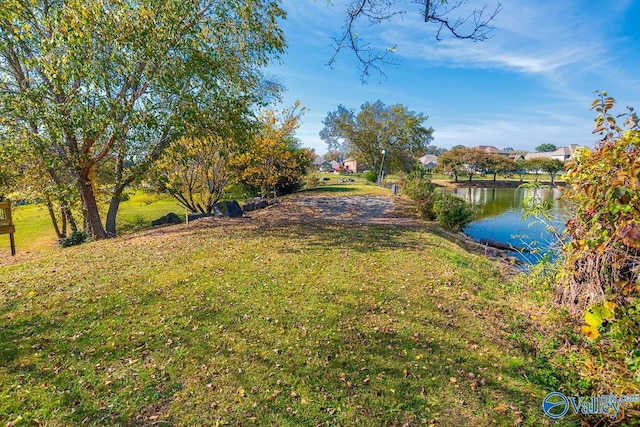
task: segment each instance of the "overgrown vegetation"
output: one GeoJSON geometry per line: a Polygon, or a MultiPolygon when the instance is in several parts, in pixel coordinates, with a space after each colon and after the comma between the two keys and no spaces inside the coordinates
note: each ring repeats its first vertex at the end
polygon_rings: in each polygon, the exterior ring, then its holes
{"type": "Polygon", "coordinates": [[[89,237],[87,233],[83,231],[79,230],[71,233],[71,235],[64,239],[60,241],[60,247],[67,247],[79,245],[85,243],[89,237]]]}
{"type": "Polygon", "coordinates": [[[409,198],[414,201],[419,214],[423,219],[430,220],[435,220],[441,225],[448,229],[458,231],[468,224],[473,218],[475,213],[471,205],[465,200],[445,191],[439,191],[435,185],[431,182],[431,176],[420,164],[416,164],[412,170],[404,180],[403,184],[402,193],[409,198]]]}
{"type": "Polygon", "coordinates": [[[376,183],[377,182],[378,174],[376,171],[369,169],[363,173],[363,177],[368,181],[372,183],[376,183]]]}
{"type": "Polygon", "coordinates": [[[567,224],[567,232],[571,240],[565,247],[565,259],[557,300],[574,315],[584,319],[583,332],[590,338],[598,341],[600,347],[607,350],[612,358],[619,357],[626,361],[627,367],[640,383],[640,276],[638,268],[640,261],[640,133],[637,123],[637,117],[630,106],[624,125],[627,129],[617,125],[612,113],[616,101],[603,91],[594,102],[592,107],[598,112],[595,131],[603,136],[595,149],[580,152],[575,161],[568,165],[565,178],[567,185],[564,198],[574,205],[575,214],[567,224]],[[603,332],[607,339],[598,339],[603,332]]]}
{"type": "Polygon", "coordinates": [[[435,199],[432,206],[434,217],[438,223],[451,230],[459,231],[471,222],[474,217],[475,212],[470,204],[465,200],[450,193],[445,191],[436,193],[435,199]]]}

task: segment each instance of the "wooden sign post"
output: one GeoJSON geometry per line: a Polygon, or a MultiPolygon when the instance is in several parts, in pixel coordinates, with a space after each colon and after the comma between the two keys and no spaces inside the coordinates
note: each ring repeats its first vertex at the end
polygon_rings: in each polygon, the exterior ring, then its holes
{"type": "Polygon", "coordinates": [[[12,256],[15,256],[16,253],[14,235],[15,231],[15,227],[12,222],[11,209],[11,202],[7,200],[0,202],[0,234],[9,234],[10,239],[11,251],[12,256]]]}

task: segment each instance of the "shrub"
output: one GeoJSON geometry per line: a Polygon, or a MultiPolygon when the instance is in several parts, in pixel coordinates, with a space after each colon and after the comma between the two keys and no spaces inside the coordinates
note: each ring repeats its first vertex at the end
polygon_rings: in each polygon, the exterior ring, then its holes
{"type": "Polygon", "coordinates": [[[467,201],[448,192],[441,192],[436,194],[435,200],[433,202],[433,213],[437,222],[448,229],[459,231],[473,220],[475,213],[471,205],[467,201]]]}
{"type": "Polygon", "coordinates": [[[68,247],[72,246],[79,245],[86,242],[89,237],[87,233],[83,231],[73,231],[71,235],[64,239],[60,242],[60,246],[64,247],[68,247]]]}
{"type": "Polygon", "coordinates": [[[320,181],[319,177],[318,177],[314,175],[309,177],[308,178],[306,182],[306,188],[310,188],[309,189],[315,188],[319,185],[320,181]]]}
{"type": "Polygon", "coordinates": [[[402,193],[415,202],[419,213],[422,218],[430,220],[434,219],[433,205],[436,195],[435,186],[428,177],[414,177],[406,178],[402,193]]]}
{"type": "Polygon", "coordinates": [[[566,231],[571,241],[564,247],[565,259],[561,285],[558,289],[557,300],[575,316],[584,319],[583,332],[589,339],[598,340],[602,332],[610,339],[602,342],[607,351],[618,350],[624,358],[631,373],[640,381],[640,286],[640,222],[640,161],[640,130],[637,125],[638,118],[630,106],[624,126],[629,129],[624,129],[616,124],[616,118],[610,113],[616,101],[602,91],[591,107],[597,111],[594,133],[604,135],[594,150],[581,150],[566,169],[564,199],[573,204],[576,213],[567,223],[566,231]]]}
{"type": "Polygon", "coordinates": [[[363,177],[368,181],[374,183],[377,181],[378,176],[376,172],[372,170],[368,170],[363,173],[363,177]]]}

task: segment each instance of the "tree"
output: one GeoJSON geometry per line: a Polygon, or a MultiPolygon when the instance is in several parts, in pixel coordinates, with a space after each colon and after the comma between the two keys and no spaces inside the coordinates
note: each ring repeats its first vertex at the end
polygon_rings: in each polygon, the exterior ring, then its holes
{"type": "Polygon", "coordinates": [[[536,150],[536,152],[552,152],[557,150],[557,148],[554,144],[548,143],[544,143],[535,148],[536,150]]]}
{"type": "Polygon", "coordinates": [[[435,170],[439,172],[453,174],[456,184],[458,181],[458,175],[465,170],[465,166],[462,157],[462,152],[467,149],[464,147],[459,148],[453,148],[447,152],[442,154],[438,159],[438,163],[435,170]]]}
{"type": "Polygon", "coordinates": [[[471,182],[474,174],[479,173],[483,173],[488,169],[490,162],[491,155],[479,149],[473,148],[467,148],[462,151],[462,160],[464,164],[466,171],[469,175],[469,182],[471,182]]]}
{"type": "Polygon", "coordinates": [[[169,144],[201,124],[215,123],[220,104],[240,106],[239,114],[250,114],[253,104],[263,101],[265,92],[259,69],[284,50],[284,38],[276,23],[284,14],[277,4],[268,0],[207,2],[200,0],[117,0],[52,2],[47,0],[3,0],[0,4],[0,113],[4,119],[1,132],[25,153],[38,155],[44,168],[40,174],[62,169],[70,176],[81,203],[86,230],[97,240],[115,234],[115,221],[122,193],[126,187],[144,175],[169,144]],[[110,198],[106,227],[101,222],[98,194],[107,191],[110,198]]]}
{"type": "MultiPolygon", "coordinates": [[[[369,75],[371,70],[377,71],[380,75],[385,76],[381,67],[387,64],[397,64],[390,57],[396,50],[395,46],[381,49],[371,45],[363,36],[371,27],[391,20],[392,18],[406,14],[405,8],[407,1],[385,0],[381,1],[371,0],[353,0],[347,5],[345,22],[342,34],[333,39],[334,54],[329,61],[330,67],[336,61],[339,54],[344,50],[352,51],[357,60],[364,81],[369,75]],[[359,29],[362,22],[362,30],[359,29]]],[[[416,2],[421,6],[421,14],[426,24],[433,24],[437,29],[434,35],[437,40],[441,40],[446,34],[456,39],[475,41],[484,41],[490,38],[494,28],[492,23],[502,8],[499,2],[493,10],[486,7],[467,9],[468,0],[420,0],[416,2]]]]}
{"type": "Polygon", "coordinates": [[[515,171],[516,167],[516,163],[509,158],[498,154],[489,154],[486,159],[486,163],[487,171],[493,172],[493,181],[496,182],[496,177],[498,173],[504,173],[511,172],[515,171]]]}
{"type": "Polygon", "coordinates": [[[519,175],[520,181],[522,184],[525,175],[528,173],[529,164],[528,160],[522,159],[518,159],[520,160],[516,160],[515,165],[515,170],[514,168],[515,173],[519,175]]]}
{"type": "Polygon", "coordinates": [[[293,108],[287,109],[279,114],[273,111],[266,111],[261,118],[261,125],[259,130],[245,147],[243,151],[232,158],[231,165],[237,172],[238,179],[245,184],[260,188],[262,197],[277,197],[278,189],[289,186],[300,179],[315,156],[313,151],[300,148],[297,140],[293,136],[295,131],[299,126],[300,120],[304,109],[298,110],[299,103],[293,108]]]}
{"type": "Polygon", "coordinates": [[[212,212],[215,203],[219,201],[229,180],[230,172],[226,162],[230,151],[228,142],[219,137],[210,137],[201,139],[181,138],[165,151],[157,166],[161,180],[169,194],[176,198],[180,204],[190,211],[208,214],[212,212]]]}
{"type": "Polygon", "coordinates": [[[433,129],[424,127],[424,122],[428,119],[424,115],[410,111],[404,106],[400,104],[388,106],[379,100],[374,103],[368,102],[362,105],[359,114],[340,105],[336,111],[328,113],[327,117],[323,120],[324,127],[320,133],[320,137],[328,144],[329,148],[339,150],[347,157],[352,157],[363,163],[369,168],[377,170],[382,157],[382,150],[385,150],[385,167],[390,170],[407,170],[411,168],[418,154],[422,153],[433,138],[433,129]]]}
{"type": "Polygon", "coordinates": [[[448,151],[446,148],[443,148],[432,145],[428,145],[422,154],[423,155],[432,155],[439,156],[448,151]]]}
{"type": "Polygon", "coordinates": [[[555,184],[554,183],[555,177],[560,171],[561,173],[564,169],[564,162],[558,159],[542,159],[544,160],[541,165],[542,170],[550,175],[551,185],[555,184]]]}
{"type": "MultiPolygon", "coordinates": [[[[491,164],[492,155],[476,148],[469,148],[463,147],[461,148],[455,148],[441,155],[438,159],[438,165],[435,170],[446,173],[452,173],[455,178],[455,182],[458,182],[458,175],[461,173],[468,173],[470,182],[474,174],[482,173],[489,169],[491,164]]],[[[496,165],[498,164],[496,160],[496,165]]]]}
{"type": "Polygon", "coordinates": [[[324,154],[323,159],[329,162],[334,161],[336,161],[340,163],[344,161],[344,157],[342,153],[338,150],[333,149],[335,150],[330,150],[326,153],[324,154]]]}
{"type": "Polygon", "coordinates": [[[548,159],[544,158],[533,158],[525,160],[526,166],[528,171],[534,174],[535,178],[535,182],[538,182],[540,173],[542,172],[545,164],[548,159]]]}

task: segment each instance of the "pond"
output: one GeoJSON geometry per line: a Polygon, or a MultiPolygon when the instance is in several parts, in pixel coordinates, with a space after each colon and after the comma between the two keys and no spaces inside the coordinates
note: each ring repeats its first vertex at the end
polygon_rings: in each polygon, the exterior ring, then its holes
{"type": "Polygon", "coordinates": [[[525,198],[534,196],[554,205],[550,212],[553,219],[553,225],[561,232],[564,228],[564,224],[569,215],[557,201],[561,194],[560,189],[547,187],[535,189],[515,188],[458,188],[453,193],[467,200],[473,204],[476,210],[476,220],[463,230],[466,234],[478,241],[488,240],[512,246],[522,250],[512,252],[513,256],[528,264],[534,264],[539,262],[557,240],[545,229],[545,225],[537,221],[533,218],[523,219],[525,198]]]}

